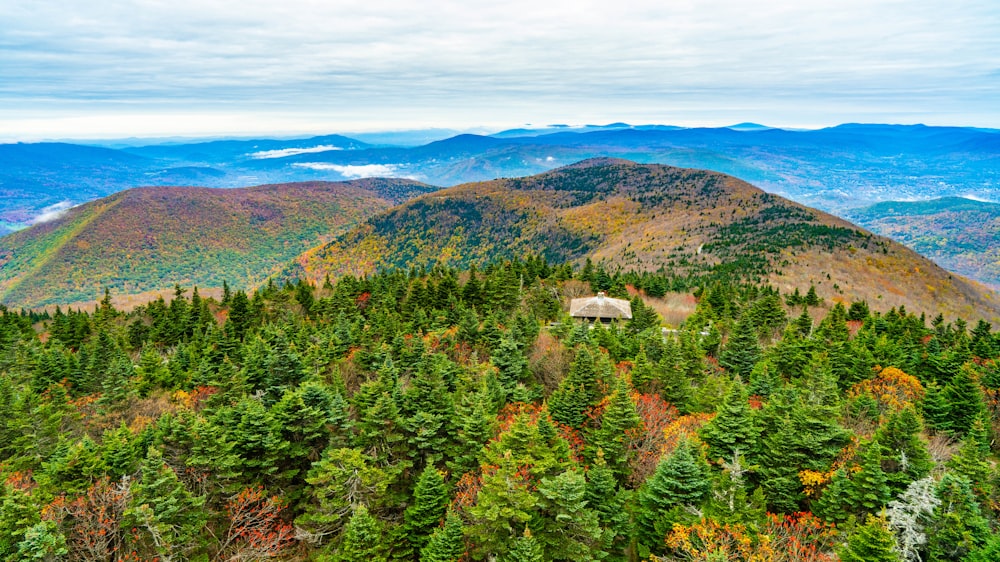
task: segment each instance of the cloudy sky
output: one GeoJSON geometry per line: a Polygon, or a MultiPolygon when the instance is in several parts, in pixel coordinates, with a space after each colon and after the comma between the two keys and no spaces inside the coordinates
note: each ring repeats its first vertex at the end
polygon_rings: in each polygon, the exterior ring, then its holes
{"type": "Polygon", "coordinates": [[[3,0],[0,9],[0,140],[84,137],[334,132],[427,127],[504,127],[528,124],[612,122],[721,125],[745,121],[808,127],[850,122],[928,123],[1000,127],[1000,2],[989,0],[601,0],[506,0],[492,3],[464,0],[267,0],[3,0]]]}

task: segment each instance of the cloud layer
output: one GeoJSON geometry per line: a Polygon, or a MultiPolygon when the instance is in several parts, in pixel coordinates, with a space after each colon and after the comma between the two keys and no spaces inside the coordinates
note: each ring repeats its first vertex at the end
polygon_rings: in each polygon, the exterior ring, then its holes
{"type": "Polygon", "coordinates": [[[399,177],[398,172],[399,166],[390,164],[384,165],[379,164],[359,165],[340,165],[325,163],[294,163],[293,166],[306,168],[319,171],[334,171],[348,179],[353,179],[373,177],[399,177]]]}
{"type": "Polygon", "coordinates": [[[729,123],[747,120],[783,125],[856,121],[946,122],[1000,127],[1000,4],[978,0],[804,0],[792,2],[584,0],[544,2],[517,0],[496,3],[315,0],[286,3],[258,0],[194,2],[48,0],[44,2],[9,2],[0,11],[0,133],[15,134],[17,128],[41,130],[58,120],[65,130],[86,116],[171,115],[170,119],[141,121],[133,126],[206,128],[204,116],[231,115],[216,127],[248,128],[244,115],[294,128],[381,123],[464,125],[484,123],[571,122],[623,119],[636,121],[729,123]]]}

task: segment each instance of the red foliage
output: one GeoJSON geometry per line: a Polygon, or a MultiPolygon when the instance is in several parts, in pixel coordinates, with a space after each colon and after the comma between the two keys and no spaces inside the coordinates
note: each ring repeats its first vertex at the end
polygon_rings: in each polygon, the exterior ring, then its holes
{"type": "MultiPolygon", "coordinates": [[[[124,549],[125,537],[121,524],[123,515],[131,496],[128,478],[114,483],[106,476],[93,484],[84,495],[71,501],[64,496],[57,497],[41,511],[43,519],[58,522],[63,526],[70,560],[93,561],[105,561],[119,558],[118,553],[124,549]]],[[[123,559],[138,559],[136,553],[125,554],[123,559]]]]}
{"type": "Polygon", "coordinates": [[[833,562],[838,559],[833,553],[836,531],[833,524],[826,523],[807,511],[798,513],[782,515],[768,514],[768,521],[761,533],[770,537],[775,562],[833,562]]]}
{"type": "Polygon", "coordinates": [[[456,510],[461,510],[467,507],[475,504],[479,491],[482,486],[482,476],[476,471],[471,471],[464,474],[455,485],[455,492],[452,504],[456,510]]]}
{"type": "Polygon", "coordinates": [[[660,455],[661,450],[665,442],[665,430],[678,416],[678,410],[655,394],[633,394],[633,400],[636,405],[637,412],[642,421],[639,428],[628,433],[629,448],[634,454],[630,463],[631,467],[630,483],[636,487],[646,480],[654,471],[660,455]]]}
{"type": "Polygon", "coordinates": [[[268,497],[262,486],[245,489],[227,503],[226,508],[231,523],[220,548],[221,559],[232,560],[257,560],[280,557],[283,552],[295,543],[293,527],[281,520],[281,512],[284,506],[280,498],[274,496],[268,497]]]}

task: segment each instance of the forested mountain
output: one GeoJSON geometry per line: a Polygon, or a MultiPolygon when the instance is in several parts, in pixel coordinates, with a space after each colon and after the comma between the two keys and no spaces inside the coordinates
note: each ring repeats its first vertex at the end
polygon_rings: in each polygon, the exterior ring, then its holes
{"type": "Polygon", "coordinates": [[[283,274],[288,279],[303,277],[320,283],[326,275],[369,273],[383,267],[483,264],[499,256],[516,257],[535,252],[553,261],[582,260],[585,256],[612,266],[652,271],[664,268],[674,275],[693,279],[734,278],[771,283],[785,291],[805,291],[813,285],[822,297],[849,302],[858,299],[920,311],[992,319],[1000,317],[1000,305],[989,291],[949,273],[905,247],[865,231],[832,216],[767,193],[733,177],[717,173],[609,159],[593,159],[531,177],[468,184],[431,193],[380,214],[328,244],[303,253],[283,274]]]}
{"type": "Polygon", "coordinates": [[[429,186],[404,179],[371,179],[337,183],[323,182],[271,185],[242,189],[222,189],[167,187],[130,190],[72,209],[63,216],[0,239],[0,302],[23,307],[98,300],[108,288],[121,295],[168,289],[177,283],[205,288],[221,288],[225,280],[239,288],[254,286],[297,254],[332,237],[348,227],[413,196],[434,190],[429,186]]]}
{"type": "Polygon", "coordinates": [[[94,312],[16,313],[0,308],[0,557],[7,560],[324,560],[359,562],[493,560],[680,560],[758,562],[908,561],[988,561],[1000,555],[1000,486],[994,437],[1000,426],[1000,340],[989,324],[926,318],[861,300],[842,304],[727,278],[724,271],[689,294],[695,305],[678,332],[661,330],[659,294],[690,283],[687,273],[620,271],[599,265],[551,264],[540,256],[495,262],[476,269],[388,269],[365,277],[340,276],[319,285],[299,282],[225,294],[220,302],[179,288],[169,304],[159,299],[125,314],[105,300],[94,312]],[[631,300],[633,319],[624,323],[589,327],[566,317],[567,297],[600,290],[631,300]]]}
{"type": "MultiPolygon", "coordinates": [[[[773,193],[842,216],[879,201],[962,195],[1000,201],[1000,130],[955,127],[847,124],[816,130],[783,130],[748,123],[712,129],[614,123],[603,126],[524,128],[489,135],[454,134],[449,131],[363,135],[371,144],[339,135],[294,139],[255,139],[135,145],[138,141],[108,143],[102,147],[58,143],[0,144],[0,235],[27,226],[54,206],[78,205],[135,186],[200,185],[210,187],[241,187],[266,183],[339,180],[377,176],[406,177],[441,186],[541,173],[588,158],[611,157],[709,170],[733,175],[773,193]]],[[[961,242],[943,232],[933,257],[946,267],[963,262],[965,251],[961,242]]],[[[995,283],[988,269],[968,268],[957,272],[983,276],[976,280],[995,283]]],[[[867,227],[890,237],[897,232],[873,221],[867,227]]]]}
{"type": "Polygon", "coordinates": [[[994,287],[1000,287],[1000,204],[961,197],[948,197],[921,201],[890,201],[851,211],[846,215],[849,219],[901,242],[950,270],[982,281],[994,287]]]}

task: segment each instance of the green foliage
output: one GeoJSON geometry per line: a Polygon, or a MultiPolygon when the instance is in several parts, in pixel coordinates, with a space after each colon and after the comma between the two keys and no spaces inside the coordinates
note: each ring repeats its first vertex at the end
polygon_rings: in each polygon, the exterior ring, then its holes
{"type": "Polygon", "coordinates": [[[425,562],[457,562],[465,552],[465,547],[463,531],[463,524],[461,518],[450,510],[446,516],[443,526],[436,528],[430,536],[426,546],[420,552],[420,561],[425,562]]]}
{"type": "Polygon", "coordinates": [[[410,554],[414,555],[424,548],[433,529],[439,526],[445,514],[449,499],[442,474],[430,464],[422,472],[415,485],[412,503],[404,512],[404,518],[403,533],[410,549],[410,554]]]}
{"type": "Polygon", "coordinates": [[[708,466],[698,453],[694,444],[686,440],[681,442],[673,453],[660,461],[651,479],[639,490],[637,498],[638,508],[636,515],[638,542],[651,553],[662,552],[664,538],[671,529],[674,523],[682,523],[691,517],[682,510],[686,506],[699,507],[707,498],[711,486],[708,477],[708,466]]]}
{"type": "MultiPolygon", "coordinates": [[[[996,357],[972,359],[972,349],[989,350],[987,329],[936,319],[930,324],[902,310],[867,311],[857,325],[842,306],[816,307],[786,328],[776,289],[716,279],[699,289],[697,311],[674,333],[630,325],[541,327],[551,301],[579,288],[570,267],[532,258],[484,266],[468,274],[440,266],[333,278],[323,286],[267,284],[250,295],[233,290],[228,306],[179,287],[172,302],[156,301],[127,314],[104,302],[96,312],[14,313],[0,308],[0,477],[0,559],[45,555],[76,557],[83,526],[113,521],[110,535],[135,556],[201,560],[230,556],[229,532],[253,520],[271,522],[255,536],[274,538],[249,559],[286,556],[288,545],[310,560],[358,556],[393,559],[502,559],[515,552],[544,559],[623,560],[668,554],[664,540],[676,523],[738,528],[754,545],[781,515],[807,510],[836,523],[849,543],[857,521],[884,508],[902,551],[953,560],[985,548],[997,494],[990,430],[995,424],[996,357]],[[876,365],[899,365],[926,381],[927,393],[890,386],[858,392],[876,365]],[[752,333],[760,354],[746,378],[737,378],[711,354],[727,357],[739,335],[752,333]],[[947,463],[934,463],[922,425],[941,433],[966,423],[961,446],[947,463]],[[233,499],[248,488],[272,490],[275,496],[240,512],[233,499]],[[933,502],[929,474],[942,481],[933,502]],[[978,410],[978,417],[964,421],[964,409],[978,410]],[[49,331],[47,343],[33,328],[49,331]]],[[[594,263],[592,280],[615,290],[661,283],[674,290],[686,283],[670,271],[631,273],[594,263]]],[[[802,542],[830,553],[828,543],[806,536],[802,542]]]]}
{"type": "Polygon", "coordinates": [[[847,543],[839,552],[840,559],[844,562],[899,562],[900,559],[895,549],[895,542],[887,527],[885,519],[869,516],[865,524],[858,527],[849,537],[847,543]]]}
{"type": "Polygon", "coordinates": [[[371,515],[365,505],[361,504],[356,507],[344,529],[342,541],[335,553],[330,559],[334,562],[387,562],[388,556],[385,541],[385,530],[380,521],[371,515]]]}

